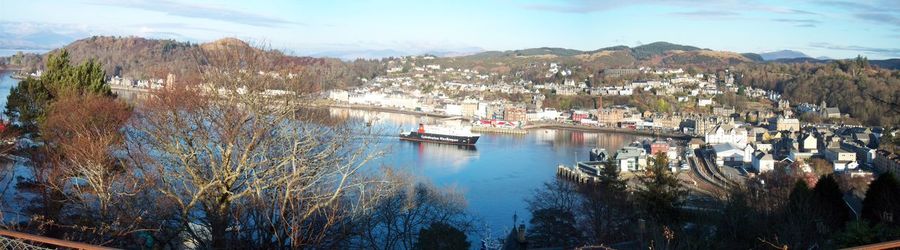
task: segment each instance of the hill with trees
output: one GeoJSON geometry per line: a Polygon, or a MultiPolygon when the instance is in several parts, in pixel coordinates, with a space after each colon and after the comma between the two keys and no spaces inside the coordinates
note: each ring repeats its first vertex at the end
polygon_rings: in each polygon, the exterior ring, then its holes
{"type": "Polygon", "coordinates": [[[844,113],[848,113],[854,118],[867,125],[895,126],[900,123],[900,71],[881,68],[873,65],[866,59],[862,57],[852,60],[835,60],[824,63],[803,63],[791,64],[777,63],[755,64],[743,64],[734,68],[735,72],[739,73],[735,82],[759,88],[778,91],[793,102],[798,104],[802,102],[814,104],[818,104],[824,101],[831,107],[837,106],[844,113]]]}
{"type": "Polygon", "coordinates": [[[359,60],[355,63],[347,63],[337,59],[289,56],[279,51],[263,47],[258,48],[236,38],[226,38],[203,44],[198,44],[162,39],[151,39],[136,37],[119,37],[95,36],[76,41],[64,47],[53,50],[43,55],[17,55],[0,60],[10,67],[20,68],[28,71],[43,70],[48,55],[63,50],[68,52],[72,61],[83,61],[92,59],[102,64],[107,77],[117,76],[138,79],[158,78],[165,79],[168,74],[174,74],[177,79],[196,79],[197,68],[210,62],[202,58],[209,52],[222,49],[233,50],[240,49],[253,51],[253,54],[264,57],[273,62],[273,67],[266,70],[287,74],[291,73],[302,76],[311,81],[317,82],[328,87],[354,85],[359,77],[371,77],[376,71],[376,64],[365,64],[366,60],[359,60]]]}

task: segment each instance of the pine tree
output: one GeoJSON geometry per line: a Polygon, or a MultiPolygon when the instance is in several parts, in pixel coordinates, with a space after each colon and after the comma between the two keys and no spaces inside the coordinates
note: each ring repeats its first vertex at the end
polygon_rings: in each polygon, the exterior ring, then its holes
{"type": "Polygon", "coordinates": [[[111,91],[106,81],[102,64],[93,59],[88,60],[75,67],[70,64],[69,54],[65,49],[48,55],[44,71],[39,80],[31,78],[22,81],[10,90],[10,94],[7,98],[7,104],[4,113],[10,120],[15,121],[27,131],[35,131],[38,123],[42,121],[45,115],[46,109],[54,100],[64,95],[78,95],[85,94],[112,95],[111,91]]]}
{"type": "Polygon", "coordinates": [[[850,219],[851,213],[847,205],[843,199],[843,194],[840,189],[838,184],[833,175],[829,174],[821,177],[813,189],[813,194],[817,209],[819,219],[827,226],[827,230],[831,232],[839,230],[845,226],[846,222],[850,219]]]}
{"type": "Polygon", "coordinates": [[[604,165],[600,170],[598,176],[600,188],[614,194],[620,194],[624,193],[626,188],[626,184],[625,180],[621,179],[619,174],[620,170],[614,159],[610,158],[604,165]]]}
{"type": "Polygon", "coordinates": [[[892,174],[882,174],[870,184],[869,188],[866,193],[866,197],[863,201],[863,207],[861,217],[873,223],[885,223],[894,226],[900,226],[900,186],[892,174]]]}
{"type": "Polygon", "coordinates": [[[812,245],[820,238],[816,226],[817,225],[814,207],[814,194],[805,181],[800,178],[795,184],[789,196],[787,205],[785,209],[781,223],[780,236],[786,243],[793,247],[808,247],[812,245]]]}
{"type": "Polygon", "coordinates": [[[636,193],[636,198],[645,215],[657,223],[666,224],[678,223],[680,217],[679,207],[688,193],[687,189],[683,185],[681,181],[668,170],[668,160],[663,152],[653,156],[653,161],[646,169],[643,176],[638,177],[641,186],[636,193]]]}

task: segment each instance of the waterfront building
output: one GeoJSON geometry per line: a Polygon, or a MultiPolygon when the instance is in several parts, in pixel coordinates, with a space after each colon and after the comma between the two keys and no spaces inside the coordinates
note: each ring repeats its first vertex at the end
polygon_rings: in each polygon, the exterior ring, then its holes
{"type": "Polygon", "coordinates": [[[623,121],[627,115],[628,111],[626,108],[618,107],[607,108],[601,109],[598,113],[598,121],[599,123],[608,127],[618,127],[619,123],[623,121]]]}
{"type": "Polygon", "coordinates": [[[463,101],[461,105],[460,106],[461,112],[461,116],[465,117],[466,118],[475,118],[478,110],[478,102],[474,100],[468,99],[464,101],[463,101]]]}
{"type": "Polygon", "coordinates": [[[615,160],[619,167],[621,172],[630,172],[643,171],[647,165],[646,152],[643,148],[628,146],[619,149],[616,153],[615,160]]]}
{"type": "Polygon", "coordinates": [[[527,116],[526,118],[527,113],[525,107],[522,105],[508,105],[505,107],[504,114],[504,119],[508,121],[514,121],[523,122],[527,121],[527,116]]]}

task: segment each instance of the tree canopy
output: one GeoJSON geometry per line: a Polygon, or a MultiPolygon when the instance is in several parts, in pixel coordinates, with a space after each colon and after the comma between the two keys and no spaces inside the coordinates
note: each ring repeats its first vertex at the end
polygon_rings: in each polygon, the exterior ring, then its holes
{"type": "Polygon", "coordinates": [[[16,122],[27,131],[35,131],[37,124],[44,119],[47,107],[55,100],[66,95],[98,94],[108,96],[112,94],[106,80],[106,76],[101,63],[93,59],[89,59],[78,65],[71,65],[68,53],[65,49],[48,56],[43,74],[38,78],[28,78],[19,82],[17,86],[11,88],[4,114],[12,121],[16,122]]]}

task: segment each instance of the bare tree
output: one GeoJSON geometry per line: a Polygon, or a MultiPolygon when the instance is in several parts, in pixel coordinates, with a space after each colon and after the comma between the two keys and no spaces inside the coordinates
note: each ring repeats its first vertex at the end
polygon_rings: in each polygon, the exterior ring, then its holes
{"type": "Polygon", "coordinates": [[[37,232],[68,239],[98,244],[126,244],[134,232],[154,230],[154,222],[145,220],[154,208],[141,203],[146,197],[142,191],[153,183],[142,175],[122,165],[115,153],[122,151],[123,137],[120,130],[131,116],[131,109],[125,104],[110,97],[91,94],[73,94],[63,96],[49,106],[47,117],[40,124],[44,145],[36,149],[32,156],[35,179],[34,185],[41,197],[36,216],[32,221],[37,232]]]}
{"type": "Polygon", "coordinates": [[[204,49],[201,60],[208,63],[200,67],[202,82],[192,85],[171,86],[158,92],[137,109],[136,117],[128,129],[128,148],[134,165],[143,172],[151,173],[158,178],[157,191],[177,206],[179,227],[193,245],[210,248],[271,248],[298,247],[331,243],[330,233],[351,217],[368,209],[369,203],[381,194],[378,190],[369,190],[377,181],[365,177],[359,168],[380,155],[377,150],[371,150],[369,141],[355,139],[353,128],[346,126],[320,126],[313,122],[319,118],[304,111],[309,101],[310,89],[276,71],[272,54],[249,47],[226,45],[204,49]]]}
{"type": "Polygon", "coordinates": [[[374,208],[357,219],[354,224],[357,236],[351,240],[351,246],[355,248],[370,249],[414,249],[420,231],[435,223],[442,223],[466,232],[472,230],[472,219],[465,214],[466,203],[464,197],[459,193],[451,189],[439,188],[427,182],[419,181],[409,175],[386,170],[384,176],[385,180],[383,188],[389,195],[382,197],[374,208]]]}

